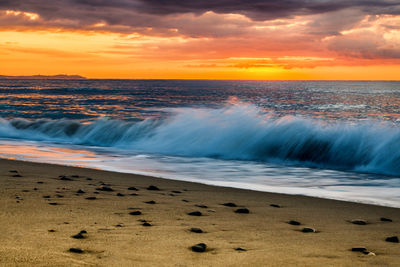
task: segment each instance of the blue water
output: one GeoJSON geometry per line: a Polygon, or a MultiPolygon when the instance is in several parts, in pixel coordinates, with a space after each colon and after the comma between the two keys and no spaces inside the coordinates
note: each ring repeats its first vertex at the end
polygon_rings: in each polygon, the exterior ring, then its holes
{"type": "Polygon", "coordinates": [[[33,161],[92,167],[109,170],[153,175],[168,178],[265,191],[307,195],[400,207],[400,82],[374,82],[302,81],[298,82],[280,81],[267,82],[247,81],[122,80],[0,80],[0,156],[33,161]]]}

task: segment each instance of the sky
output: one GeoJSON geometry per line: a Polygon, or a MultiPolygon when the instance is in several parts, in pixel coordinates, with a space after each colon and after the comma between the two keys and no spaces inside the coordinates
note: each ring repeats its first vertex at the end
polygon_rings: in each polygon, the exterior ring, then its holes
{"type": "Polygon", "coordinates": [[[35,75],[76,74],[91,78],[176,79],[237,79],[260,80],[400,80],[400,0],[215,0],[211,1],[189,0],[0,0],[0,75],[35,75]]]}

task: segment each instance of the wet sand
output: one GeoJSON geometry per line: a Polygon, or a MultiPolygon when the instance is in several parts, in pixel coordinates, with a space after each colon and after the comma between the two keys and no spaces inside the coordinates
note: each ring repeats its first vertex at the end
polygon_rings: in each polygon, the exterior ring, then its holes
{"type": "MultiPolygon", "coordinates": [[[[285,266],[289,265],[306,266],[400,266],[400,243],[386,241],[387,237],[400,236],[400,209],[316,198],[242,190],[137,175],[117,173],[81,168],[7,160],[0,160],[0,266],[11,266],[230,266],[285,266]],[[191,247],[200,243],[206,244],[206,252],[194,252],[191,247]],[[202,216],[192,216],[187,213],[200,212],[202,216]],[[236,207],[223,206],[224,203],[234,203],[236,207]],[[288,224],[290,220],[297,221],[300,225],[288,224]],[[203,233],[196,229],[191,233],[190,228],[200,228],[203,233]],[[352,248],[364,248],[359,251],[351,251],[352,248]],[[301,231],[305,228],[310,228],[307,233],[301,231]],[[245,213],[237,213],[238,208],[245,213]]],[[[193,250],[201,250],[203,246],[198,246],[193,250]]]]}

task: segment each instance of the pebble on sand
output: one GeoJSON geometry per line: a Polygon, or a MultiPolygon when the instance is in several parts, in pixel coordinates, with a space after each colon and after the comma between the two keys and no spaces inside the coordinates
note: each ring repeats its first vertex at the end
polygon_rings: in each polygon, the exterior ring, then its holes
{"type": "Polygon", "coordinates": [[[197,233],[203,233],[202,229],[198,228],[192,228],[191,227],[190,232],[197,233]]]}
{"type": "Polygon", "coordinates": [[[81,232],[72,236],[71,237],[75,239],[83,239],[87,237],[83,234],[86,234],[81,232]]]}
{"type": "Polygon", "coordinates": [[[239,247],[234,249],[237,251],[248,251],[246,249],[239,247]]]}
{"type": "Polygon", "coordinates": [[[175,193],[179,194],[183,192],[176,190],[174,190],[170,192],[175,193]]]}
{"type": "Polygon", "coordinates": [[[106,186],[102,186],[98,188],[95,189],[99,191],[104,191],[108,192],[115,191],[110,187],[106,186]]]}
{"type": "Polygon", "coordinates": [[[235,213],[248,214],[250,211],[246,208],[242,208],[235,210],[235,213]]]}
{"type": "Polygon", "coordinates": [[[67,181],[72,181],[74,180],[70,178],[62,175],[63,176],[59,176],[60,180],[67,181]]]}
{"type": "Polygon", "coordinates": [[[271,207],[280,208],[281,206],[277,204],[270,204],[271,207]]]}
{"type": "Polygon", "coordinates": [[[234,203],[230,202],[226,203],[221,204],[221,205],[229,207],[236,207],[238,206],[234,203]]]}
{"type": "Polygon", "coordinates": [[[82,249],[78,248],[71,248],[70,247],[69,252],[76,253],[83,253],[84,251],[82,249]]]}
{"type": "Polygon", "coordinates": [[[197,244],[191,247],[192,251],[197,252],[205,252],[207,247],[205,243],[201,243],[197,244]]]}
{"type": "Polygon", "coordinates": [[[390,236],[392,237],[387,237],[385,240],[386,242],[399,243],[399,238],[396,236],[390,236]]]}
{"type": "Polygon", "coordinates": [[[367,222],[365,220],[359,219],[355,219],[350,221],[352,224],[359,225],[367,225],[367,222]]]}
{"type": "Polygon", "coordinates": [[[141,211],[135,210],[137,211],[133,211],[128,214],[132,215],[140,215],[143,213],[141,211]]]}
{"type": "Polygon", "coordinates": [[[316,231],[314,228],[306,227],[302,229],[302,232],[305,233],[315,233],[316,231]]]}
{"type": "Polygon", "coordinates": [[[150,201],[146,201],[143,203],[150,204],[156,204],[156,202],[152,200],[150,201]]]}
{"type": "Polygon", "coordinates": [[[154,191],[159,191],[160,190],[157,186],[151,185],[148,187],[147,186],[147,190],[154,191]]]}
{"type": "Polygon", "coordinates": [[[380,220],[384,222],[392,222],[392,219],[387,218],[383,217],[381,217],[380,220]]]}
{"type": "Polygon", "coordinates": [[[50,230],[47,231],[50,232],[52,233],[56,231],[54,229],[50,229],[50,230]]]}
{"type": "Polygon", "coordinates": [[[202,216],[202,213],[199,211],[195,211],[187,213],[188,215],[193,216],[202,216]]]}
{"type": "Polygon", "coordinates": [[[147,227],[152,226],[152,224],[148,222],[144,222],[142,225],[147,227]]]}
{"type": "Polygon", "coordinates": [[[51,202],[47,204],[51,205],[58,205],[58,203],[56,202],[51,202]]]}
{"type": "Polygon", "coordinates": [[[117,193],[117,196],[121,197],[125,196],[125,195],[121,193],[117,193]]]}
{"type": "Polygon", "coordinates": [[[365,247],[353,247],[351,250],[351,251],[356,252],[363,252],[367,250],[365,247]]]}
{"type": "Polygon", "coordinates": [[[287,222],[289,223],[287,224],[293,225],[297,225],[295,226],[301,225],[301,223],[297,221],[293,220],[291,220],[287,222]]]}
{"type": "Polygon", "coordinates": [[[97,199],[97,198],[93,196],[91,197],[86,197],[85,199],[89,200],[93,200],[97,199]]]}
{"type": "Polygon", "coordinates": [[[16,175],[12,175],[12,177],[22,177],[22,175],[18,174],[14,174],[16,175]]]}
{"type": "Polygon", "coordinates": [[[200,205],[196,204],[195,206],[200,208],[204,208],[205,209],[209,207],[205,205],[200,205]]]}
{"type": "Polygon", "coordinates": [[[136,191],[140,191],[135,187],[129,187],[128,190],[136,191]]]}
{"type": "Polygon", "coordinates": [[[79,194],[83,194],[86,192],[82,189],[80,189],[76,192],[79,194]]]}

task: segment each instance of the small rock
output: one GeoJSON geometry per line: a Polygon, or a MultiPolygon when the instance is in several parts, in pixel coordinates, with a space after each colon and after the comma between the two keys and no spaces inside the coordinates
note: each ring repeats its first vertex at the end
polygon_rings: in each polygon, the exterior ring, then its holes
{"type": "Polygon", "coordinates": [[[90,197],[86,197],[85,199],[89,200],[93,200],[98,199],[94,196],[90,197]]]}
{"type": "Polygon", "coordinates": [[[317,231],[315,229],[308,227],[306,227],[302,229],[302,232],[305,233],[314,233],[317,231]]]}
{"type": "Polygon", "coordinates": [[[358,219],[353,220],[349,221],[353,224],[358,225],[367,225],[367,222],[364,220],[358,219]]]}
{"type": "Polygon", "coordinates": [[[51,205],[58,205],[58,203],[54,202],[51,202],[47,204],[51,205]]]}
{"type": "Polygon", "coordinates": [[[81,230],[80,233],[83,234],[87,234],[87,231],[85,230],[81,230]]]}
{"type": "Polygon", "coordinates": [[[121,193],[117,193],[117,196],[121,197],[125,196],[125,195],[121,193]]]}
{"type": "Polygon", "coordinates": [[[50,196],[48,195],[44,195],[43,198],[50,198],[50,196]]]}
{"type": "Polygon", "coordinates": [[[199,211],[195,211],[187,213],[188,215],[193,216],[202,216],[202,213],[199,211]]]}
{"type": "Polygon", "coordinates": [[[203,233],[202,229],[198,228],[192,228],[191,227],[190,232],[197,233],[203,233]]]}
{"type": "Polygon", "coordinates": [[[174,190],[170,192],[174,193],[179,194],[183,192],[176,190],[174,190]]]}
{"type": "Polygon", "coordinates": [[[143,203],[150,204],[156,204],[156,202],[152,200],[150,201],[146,201],[143,203]]]}
{"type": "Polygon", "coordinates": [[[59,198],[63,198],[64,196],[60,194],[56,194],[55,196],[59,198]]]}
{"type": "Polygon", "coordinates": [[[91,181],[89,180],[94,180],[92,178],[88,177],[85,179],[91,181]]]}
{"type": "Polygon", "coordinates": [[[204,208],[205,209],[209,207],[205,205],[200,205],[196,204],[195,206],[200,208],[204,208]]]}
{"type": "Polygon", "coordinates": [[[184,199],[182,199],[182,202],[190,202],[188,200],[184,199]]]}
{"type": "Polygon", "coordinates": [[[55,232],[55,230],[54,229],[50,229],[50,230],[47,231],[49,232],[55,232]]]}
{"type": "Polygon", "coordinates": [[[148,226],[152,226],[152,224],[148,222],[145,222],[141,225],[148,227],[148,226]]]}
{"type": "Polygon", "coordinates": [[[234,203],[228,202],[229,203],[225,203],[221,204],[221,205],[229,207],[236,207],[238,206],[234,203]]]}
{"type": "Polygon", "coordinates": [[[383,217],[381,217],[380,220],[384,222],[392,222],[392,219],[387,218],[383,217]]]}
{"type": "Polygon", "coordinates": [[[78,175],[71,175],[72,178],[80,178],[80,176],[78,175]]]}
{"type": "Polygon", "coordinates": [[[234,249],[237,251],[248,251],[246,249],[239,247],[234,249]]]}
{"type": "Polygon", "coordinates": [[[96,190],[100,191],[104,191],[109,192],[114,191],[111,187],[107,186],[101,186],[100,188],[96,188],[96,190]]]}
{"type": "Polygon", "coordinates": [[[138,196],[138,194],[136,193],[132,193],[129,195],[134,196],[138,196]]]}
{"type": "Polygon", "coordinates": [[[280,208],[281,206],[277,204],[270,204],[271,207],[280,208]]]}
{"type": "Polygon", "coordinates": [[[18,171],[16,170],[9,170],[10,173],[18,173],[18,171]]]}
{"type": "Polygon", "coordinates": [[[82,239],[87,238],[81,233],[77,233],[79,234],[76,234],[70,237],[77,239],[82,239]]]}
{"type": "Polygon", "coordinates": [[[29,192],[29,190],[28,190],[24,189],[26,190],[22,190],[22,192],[29,192]]]}
{"type": "Polygon", "coordinates": [[[45,182],[39,181],[38,180],[37,184],[43,184],[45,182]]]}
{"type": "Polygon", "coordinates": [[[202,243],[198,243],[200,244],[197,244],[191,247],[192,251],[197,252],[205,252],[207,247],[206,244],[202,243]]]}
{"type": "Polygon", "coordinates": [[[368,250],[364,247],[355,247],[351,249],[351,251],[356,252],[363,252],[368,250]]]}
{"type": "Polygon", "coordinates": [[[123,224],[118,224],[116,225],[114,226],[116,227],[123,227],[123,224]]]}
{"type": "Polygon", "coordinates": [[[37,191],[39,189],[35,187],[35,188],[32,189],[35,191],[37,191]]]}
{"type": "Polygon", "coordinates": [[[76,253],[83,253],[84,251],[82,249],[78,248],[71,248],[70,247],[69,252],[76,253]]]}
{"type": "Polygon", "coordinates": [[[293,220],[291,220],[287,222],[289,223],[287,224],[293,225],[297,225],[295,226],[301,225],[301,223],[297,221],[293,220]]]}
{"type": "Polygon", "coordinates": [[[161,190],[157,187],[153,185],[151,185],[146,189],[149,190],[154,191],[158,191],[161,190]]]}
{"type": "Polygon", "coordinates": [[[135,187],[129,187],[128,190],[136,191],[140,191],[135,187]]]}
{"type": "Polygon", "coordinates": [[[387,242],[399,243],[399,238],[396,236],[391,236],[393,237],[388,237],[384,240],[387,242]]]}
{"type": "Polygon", "coordinates": [[[250,211],[246,208],[242,208],[235,210],[235,213],[246,214],[250,213],[248,212],[250,211]]]}
{"type": "Polygon", "coordinates": [[[12,177],[22,177],[22,175],[18,174],[14,174],[16,175],[12,175],[12,177]]]}
{"type": "Polygon", "coordinates": [[[366,251],[361,252],[365,255],[372,256],[376,256],[376,254],[374,252],[366,251]]]}
{"type": "Polygon", "coordinates": [[[84,190],[80,189],[76,192],[79,194],[84,194],[86,192],[84,190]]]}
{"type": "Polygon", "coordinates": [[[142,213],[143,212],[136,210],[138,211],[133,211],[128,214],[132,215],[141,215],[142,213]]]}
{"type": "Polygon", "coordinates": [[[70,178],[65,176],[59,176],[60,178],[60,180],[67,181],[72,181],[74,180],[70,178]]]}

